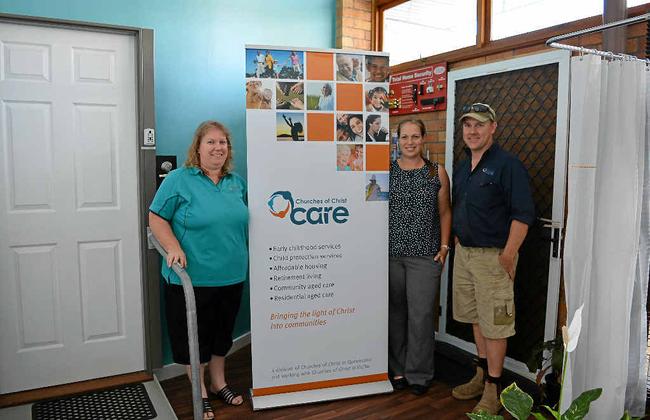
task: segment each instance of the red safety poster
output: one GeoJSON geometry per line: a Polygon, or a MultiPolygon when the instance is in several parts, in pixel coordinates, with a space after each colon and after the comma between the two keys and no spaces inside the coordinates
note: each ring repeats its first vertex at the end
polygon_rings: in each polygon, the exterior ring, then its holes
{"type": "Polygon", "coordinates": [[[390,115],[399,115],[422,112],[442,110],[446,109],[447,79],[447,62],[440,63],[404,72],[392,74],[390,78],[390,89],[389,93],[390,115]]]}

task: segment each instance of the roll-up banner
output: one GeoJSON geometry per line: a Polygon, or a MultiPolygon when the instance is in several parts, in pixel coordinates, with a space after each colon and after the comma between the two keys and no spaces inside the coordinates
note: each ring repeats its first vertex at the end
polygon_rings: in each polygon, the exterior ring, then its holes
{"type": "Polygon", "coordinates": [[[388,273],[388,171],[389,167],[388,94],[388,55],[383,53],[260,46],[246,46],[246,117],[249,209],[250,213],[250,281],[253,399],[253,409],[258,409],[367,395],[393,391],[387,375],[388,273]]]}

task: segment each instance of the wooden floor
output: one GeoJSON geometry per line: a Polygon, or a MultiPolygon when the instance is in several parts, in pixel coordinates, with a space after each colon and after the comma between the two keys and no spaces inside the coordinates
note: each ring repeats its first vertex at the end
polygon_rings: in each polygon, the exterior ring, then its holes
{"type": "MultiPolygon", "coordinates": [[[[472,369],[467,366],[461,366],[441,355],[436,355],[436,378],[428,393],[422,396],[416,396],[406,390],[380,395],[328,402],[253,412],[250,400],[247,396],[243,405],[238,407],[227,407],[217,400],[211,401],[218,419],[332,419],[438,419],[442,420],[467,419],[464,413],[471,411],[477,401],[457,401],[451,395],[451,388],[472,376],[472,369]]],[[[160,382],[179,420],[192,420],[191,385],[187,377],[178,377],[160,382]]],[[[227,358],[227,379],[231,387],[243,393],[252,387],[251,370],[250,345],[227,358]]]]}

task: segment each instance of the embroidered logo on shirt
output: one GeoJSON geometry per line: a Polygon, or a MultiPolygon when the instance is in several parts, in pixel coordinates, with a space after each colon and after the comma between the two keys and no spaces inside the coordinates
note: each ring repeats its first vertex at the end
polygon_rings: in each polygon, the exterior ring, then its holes
{"type": "Polygon", "coordinates": [[[494,170],[486,168],[484,168],[483,167],[482,172],[490,176],[493,176],[495,172],[494,170]]]}

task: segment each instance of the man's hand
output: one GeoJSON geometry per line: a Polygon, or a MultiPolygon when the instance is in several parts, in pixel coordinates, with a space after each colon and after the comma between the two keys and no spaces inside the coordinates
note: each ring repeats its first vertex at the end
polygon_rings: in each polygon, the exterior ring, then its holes
{"type": "Polygon", "coordinates": [[[504,268],[510,279],[514,281],[515,273],[515,255],[513,254],[511,255],[507,253],[503,252],[504,253],[499,254],[498,259],[499,264],[504,268]]]}

